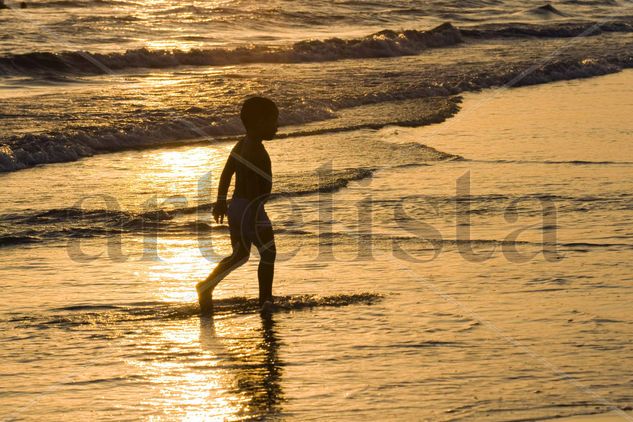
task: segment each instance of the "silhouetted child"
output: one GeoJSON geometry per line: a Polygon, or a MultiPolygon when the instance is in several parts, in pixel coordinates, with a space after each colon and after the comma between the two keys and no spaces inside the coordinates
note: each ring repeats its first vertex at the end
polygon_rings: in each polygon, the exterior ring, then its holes
{"type": "Polygon", "coordinates": [[[272,225],[263,206],[271,193],[272,185],[272,174],[270,158],[262,143],[263,140],[271,140],[275,136],[278,126],[278,109],[272,100],[260,97],[253,97],[245,101],[242,107],[240,116],[247,132],[246,137],[238,142],[232,150],[221,174],[217,199],[212,212],[216,223],[223,223],[224,215],[228,217],[229,229],[233,251],[231,255],[221,260],[205,281],[198,283],[196,287],[202,314],[212,313],[212,293],[217,284],[233,270],[246,262],[249,258],[251,246],[254,242],[260,254],[260,261],[258,269],[259,293],[259,302],[263,312],[271,311],[273,303],[272,289],[276,251],[272,225]],[[227,210],[227,194],[231,179],[234,172],[236,177],[233,195],[227,210]]]}

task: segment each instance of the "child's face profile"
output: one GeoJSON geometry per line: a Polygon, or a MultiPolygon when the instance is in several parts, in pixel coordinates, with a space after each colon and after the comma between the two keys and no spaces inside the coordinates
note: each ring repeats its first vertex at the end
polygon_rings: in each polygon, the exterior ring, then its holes
{"type": "Polygon", "coordinates": [[[273,139],[277,132],[278,128],[278,116],[277,115],[266,118],[259,119],[256,129],[259,136],[264,140],[269,140],[273,139]]]}

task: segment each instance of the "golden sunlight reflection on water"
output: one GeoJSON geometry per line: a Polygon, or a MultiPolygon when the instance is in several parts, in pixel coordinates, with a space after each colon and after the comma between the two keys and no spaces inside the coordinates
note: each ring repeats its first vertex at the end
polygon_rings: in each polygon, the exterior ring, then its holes
{"type": "Polygon", "coordinates": [[[156,388],[157,392],[145,404],[156,410],[160,415],[154,415],[148,420],[162,420],[163,415],[169,419],[188,420],[240,420],[257,415],[264,415],[274,410],[281,397],[281,390],[279,386],[280,369],[278,365],[276,336],[273,330],[274,323],[271,319],[256,317],[230,317],[212,319],[202,318],[199,323],[190,320],[160,328],[159,338],[148,341],[145,347],[145,355],[162,356],[165,352],[179,357],[174,361],[165,361],[161,359],[134,360],[129,363],[140,369],[156,388]]]}
{"type": "Polygon", "coordinates": [[[196,302],[197,296],[194,287],[197,282],[203,280],[208,274],[215,263],[203,257],[195,242],[188,239],[180,240],[170,239],[159,242],[158,252],[159,260],[146,268],[146,274],[142,276],[156,286],[156,292],[160,300],[168,302],[196,302]]]}
{"type": "Polygon", "coordinates": [[[209,201],[214,199],[214,190],[216,186],[214,179],[219,178],[219,174],[226,158],[226,154],[233,145],[227,144],[219,148],[211,149],[205,146],[159,151],[148,151],[143,158],[148,171],[138,171],[138,176],[135,180],[139,190],[161,192],[161,196],[169,198],[195,197],[209,201]]]}
{"type": "MultiPolygon", "coordinates": [[[[215,175],[218,175],[224,162],[226,150],[232,146],[228,144],[213,149],[203,146],[191,148],[149,151],[144,154],[143,161],[147,171],[139,171],[133,181],[132,192],[160,192],[160,197],[152,196],[144,200],[144,208],[148,210],[158,208],[167,209],[192,207],[213,202],[215,195],[215,175]]],[[[217,261],[218,255],[224,252],[231,244],[225,239],[211,241],[211,232],[202,232],[199,239],[195,237],[171,237],[159,233],[155,236],[146,236],[143,240],[143,257],[151,263],[135,274],[142,279],[146,279],[156,286],[155,294],[159,300],[170,302],[187,302],[196,301],[195,283],[205,278],[217,261]]],[[[211,225],[210,216],[205,215],[205,224],[211,225]]]]}
{"type": "Polygon", "coordinates": [[[172,409],[181,414],[183,420],[219,420],[234,419],[239,413],[242,407],[240,397],[231,393],[233,381],[230,371],[223,370],[218,368],[222,351],[221,340],[216,337],[214,322],[210,320],[202,320],[199,327],[194,325],[164,331],[163,336],[167,342],[179,344],[185,349],[193,344],[199,343],[203,352],[203,367],[214,369],[210,371],[189,371],[175,367],[177,375],[173,376],[161,376],[155,381],[162,386],[161,390],[163,394],[163,408],[172,409]]]}

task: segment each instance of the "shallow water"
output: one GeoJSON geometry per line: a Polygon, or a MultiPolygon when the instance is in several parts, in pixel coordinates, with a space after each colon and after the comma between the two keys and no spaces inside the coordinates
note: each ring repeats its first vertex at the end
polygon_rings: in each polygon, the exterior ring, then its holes
{"type": "Polygon", "coordinates": [[[217,314],[213,320],[197,318],[194,286],[228,250],[227,229],[211,223],[208,206],[218,172],[230,146],[229,142],[99,155],[72,163],[52,164],[3,175],[3,231],[17,240],[0,248],[0,282],[5,299],[0,309],[3,347],[0,357],[2,415],[10,419],[67,418],[132,419],[340,419],[509,420],[542,418],[632,408],[633,373],[624,363],[632,358],[633,321],[630,317],[633,189],[633,154],[630,125],[632,72],[598,78],[466,95],[460,113],[443,123],[419,128],[391,127],[283,138],[269,143],[277,192],[287,192],[267,204],[277,232],[279,259],[274,290],[281,308],[267,319],[255,312],[257,257],[223,281],[216,290],[217,314]],[[101,196],[80,200],[94,193],[116,200],[118,211],[101,196]],[[165,214],[142,214],[159,204],[165,214]],[[318,169],[327,189],[319,193],[318,169]]]}

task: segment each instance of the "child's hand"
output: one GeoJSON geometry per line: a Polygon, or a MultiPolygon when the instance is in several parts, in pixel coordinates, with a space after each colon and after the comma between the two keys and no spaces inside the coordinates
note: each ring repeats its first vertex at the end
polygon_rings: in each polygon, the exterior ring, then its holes
{"type": "Polygon", "coordinates": [[[227,212],[227,205],[226,200],[217,200],[213,207],[212,214],[216,223],[218,223],[222,224],[225,216],[227,212]]]}

